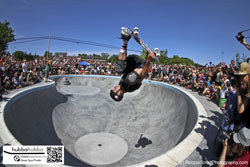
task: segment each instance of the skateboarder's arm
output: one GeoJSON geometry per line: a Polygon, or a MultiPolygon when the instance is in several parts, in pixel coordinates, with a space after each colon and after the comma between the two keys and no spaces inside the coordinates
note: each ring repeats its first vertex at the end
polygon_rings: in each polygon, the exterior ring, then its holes
{"type": "Polygon", "coordinates": [[[142,70],[141,75],[140,73],[140,78],[139,82],[143,82],[142,81],[147,74],[148,70],[150,66],[150,62],[155,58],[155,53],[154,52],[150,52],[147,57],[147,59],[145,65],[142,70]]]}

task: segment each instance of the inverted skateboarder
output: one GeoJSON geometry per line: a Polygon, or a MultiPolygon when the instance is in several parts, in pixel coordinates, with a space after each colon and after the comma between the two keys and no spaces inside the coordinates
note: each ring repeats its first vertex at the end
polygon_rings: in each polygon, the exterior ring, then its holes
{"type": "Polygon", "coordinates": [[[121,34],[121,39],[123,40],[123,44],[118,56],[118,59],[115,65],[115,71],[120,74],[124,74],[123,75],[118,85],[114,86],[114,88],[110,91],[110,95],[113,100],[117,101],[121,101],[123,98],[124,93],[128,92],[132,92],[140,88],[141,84],[142,81],[147,74],[147,72],[150,66],[150,62],[154,59],[156,55],[155,52],[147,52],[147,56],[146,61],[137,55],[133,54],[127,56],[127,48],[128,42],[131,37],[132,36],[122,29],[121,34]]]}

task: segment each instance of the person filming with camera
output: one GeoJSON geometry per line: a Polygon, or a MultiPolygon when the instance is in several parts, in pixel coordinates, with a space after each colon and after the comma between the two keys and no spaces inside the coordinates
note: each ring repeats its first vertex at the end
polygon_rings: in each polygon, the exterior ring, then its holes
{"type": "Polygon", "coordinates": [[[249,167],[249,162],[250,156],[249,152],[250,140],[250,129],[243,127],[238,133],[234,133],[233,136],[233,142],[231,147],[229,147],[228,141],[227,137],[223,142],[223,148],[220,157],[218,165],[218,167],[249,167]],[[230,161],[227,161],[227,157],[232,157],[234,158],[230,161]]]}

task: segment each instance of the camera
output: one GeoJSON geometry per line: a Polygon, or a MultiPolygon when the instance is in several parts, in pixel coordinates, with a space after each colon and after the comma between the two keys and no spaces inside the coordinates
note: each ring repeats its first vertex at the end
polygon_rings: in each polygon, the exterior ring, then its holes
{"type": "Polygon", "coordinates": [[[243,32],[240,32],[235,36],[236,38],[239,42],[243,42],[244,38],[245,38],[243,34],[241,33],[243,32]]]}
{"type": "Polygon", "coordinates": [[[231,86],[235,87],[239,87],[240,84],[239,77],[238,75],[234,75],[230,78],[231,82],[231,86]]]}
{"type": "Polygon", "coordinates": [[[229,141],[231,138],[231,134],[230,133],[232,132],[224,131],[223,131],[220,137],[222,140],[228,139],[229,141]]]}
{"type": "Polygon", "coordinates": [[[230,87],[231,85],[230,81],[227,81],[226,84],[227,87],[230,87]]]}

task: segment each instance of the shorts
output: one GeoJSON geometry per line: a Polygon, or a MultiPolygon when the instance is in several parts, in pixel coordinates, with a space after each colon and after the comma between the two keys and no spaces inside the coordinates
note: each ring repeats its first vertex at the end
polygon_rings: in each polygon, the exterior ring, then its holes
{"type": "Polygon", "coordinates": [[[220,98],[219,103],[219,107],[221,107],[226,103],[227,99],[225,98],[220,98]]]}

